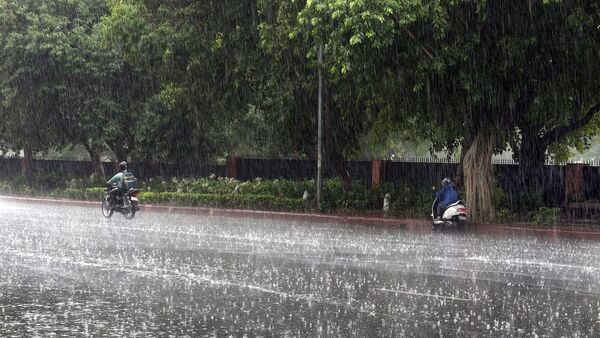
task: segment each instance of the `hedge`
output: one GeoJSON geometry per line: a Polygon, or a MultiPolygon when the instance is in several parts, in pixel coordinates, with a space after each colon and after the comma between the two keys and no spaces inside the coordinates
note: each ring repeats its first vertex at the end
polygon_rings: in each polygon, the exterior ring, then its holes
{"type": "MultiPolygon", "coordinates": [[[[139,181],[142,192],[139,197],[142,203],[168,204],[172,205],[267,210],[304,211],[315,207],[315,199],[316,193],[314,180],[297,181],[283,180],[264,180],[240,181],[228,178],[174,178],[166,179],[158,177],[139,181]],[[308,200],[303,199],[304,192],[308,192],[308,200]]],[[[432,196],[430,188],[406,186],[398,188],[388,184],[376,187],[366,187],[362,182],[352,181],[346,193],[342,180],[336,178],[324,180],[322,211],[353,213],[365,213],[381,212],[385,194],[390,193],[392,197],[389,215],[397,215],[425,217],[429,215],[432,196]]],[[[45,196],[70,199],[100,201],[104,193],[103,182],[96,178],[61,178],[54,175],[34,177],[34,183],[29,185],[21,177],[11,181],[0,182],[0,193],[45,196]]]]}
{"type": "Polygon", "coordinates": [[[141,203],[162,204],[169,204],[191,206],[218,207],[229,208],[254,209],[271,210],[286,210],[301,211],[306,209],[306,201],[300,198],[283,198],[270,195],[254,195],[224,194],[222,195],[214,194],[184,193],[172,192],[142,192],[139,196],[141,203]]]}

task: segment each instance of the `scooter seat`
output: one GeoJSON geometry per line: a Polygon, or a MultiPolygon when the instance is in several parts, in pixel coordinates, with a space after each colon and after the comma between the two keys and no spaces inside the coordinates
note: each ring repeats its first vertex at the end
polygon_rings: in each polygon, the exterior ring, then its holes
{"type": "Polygon", "coordinates": [[[459,200],[455,202],[446,206],[446,209],[450,207],[456,206],[459,205],[464,205],[464,201],[463,200],[459,200]]]}

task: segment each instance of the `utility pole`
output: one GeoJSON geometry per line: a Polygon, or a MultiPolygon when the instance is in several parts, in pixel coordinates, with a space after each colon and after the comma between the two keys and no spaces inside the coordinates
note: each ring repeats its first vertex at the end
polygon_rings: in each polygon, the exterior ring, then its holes
{"type": "Polygon", "coordinates": [[[319,47],[318,54],[318,82],[319,80],[318,89],[318,141],[317,164],[317,191],[316,198],[317,210],[321,210],[322,194],[322,190],[323,186],[322,181],[322,119],[322,93],[323,89],[322,78],[322,69],[323,47],[322,42],[319,47]]]}

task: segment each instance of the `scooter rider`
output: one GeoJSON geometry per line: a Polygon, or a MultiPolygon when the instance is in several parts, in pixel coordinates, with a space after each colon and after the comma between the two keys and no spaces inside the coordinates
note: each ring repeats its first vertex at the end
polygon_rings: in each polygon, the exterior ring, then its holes
{"type": "Polygon", "coordinates": [[[449,178],[444,178],[442,181],[442,186],[441,190],[436,193],[437,206],[436,210],[435,221],[441,221],[443,213],[447,206],[456,202],[460,199],[459,192],[455,186],[449,178]]]}
{"type": "Polygon", "coordinates": [[[114,205],[117,201],[117,197],[121,196],[128,191],[128,186],[126,182],[126,177],[133,176],[128,170],[128,165],[126,161],[119,162],[119,168],[120,172],[116,174],[106,183],[108,188],[109,194],[111,201],[114,205]]]}

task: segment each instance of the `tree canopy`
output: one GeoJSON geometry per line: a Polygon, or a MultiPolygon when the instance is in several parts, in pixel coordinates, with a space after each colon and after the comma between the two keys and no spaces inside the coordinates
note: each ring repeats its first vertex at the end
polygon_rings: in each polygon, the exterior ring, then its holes
{"type": "Polygon", "coordinates": [[[252,124],[256,118],[255,98],[261,66],[260,54],[256,47],[258,43],[258,17],[255,1],[241,0],[227,2],[179,1],[160,2],[145,0],[131,1],[113,1],[111,15],[102,20],[106,39],[130,65],[151,75],[157,86],[146,93],[146,105],[141,117],[144,122],[138,134],[141,149],[137,155],[146,158],[168,159],[182,161],[207,160],[232,150],[245,139],[237,131],[251,132],[252,128],[239,128],[247,123],[252,124]]]}
{"type": "Polygon", "coordinates": [[[364,135],[383,137],[392,135],[431,143],[431,151],[461,152],[461,172],[470,208],[476,220],[493,218],[492,193],[495,182],[490,160],[493,153],[510,148],[520,165],[522,189],[537,187],[542,179],[539,173],[548,156],[564,157],[569,146],[584,150],[598,132],[600,91],[600,2],[589,0],[468,1],[364,0],[259,0],[209,1],[101,0],[85,1],[63,0],[0,0],[0,126],[3,148],[25,149],[27,153],[76,144],[84,145],[97,164],[101,150],[110,148],[115,158],[203,163],[233,154],[313,158],[316,154],[317,70],[323,71],[324,87],[325,159],[337,175],[344,176],[343,161],[359,154],[364,135]],[[321,65],[315,56],[321,47],[324,55],[321,65]]]}

